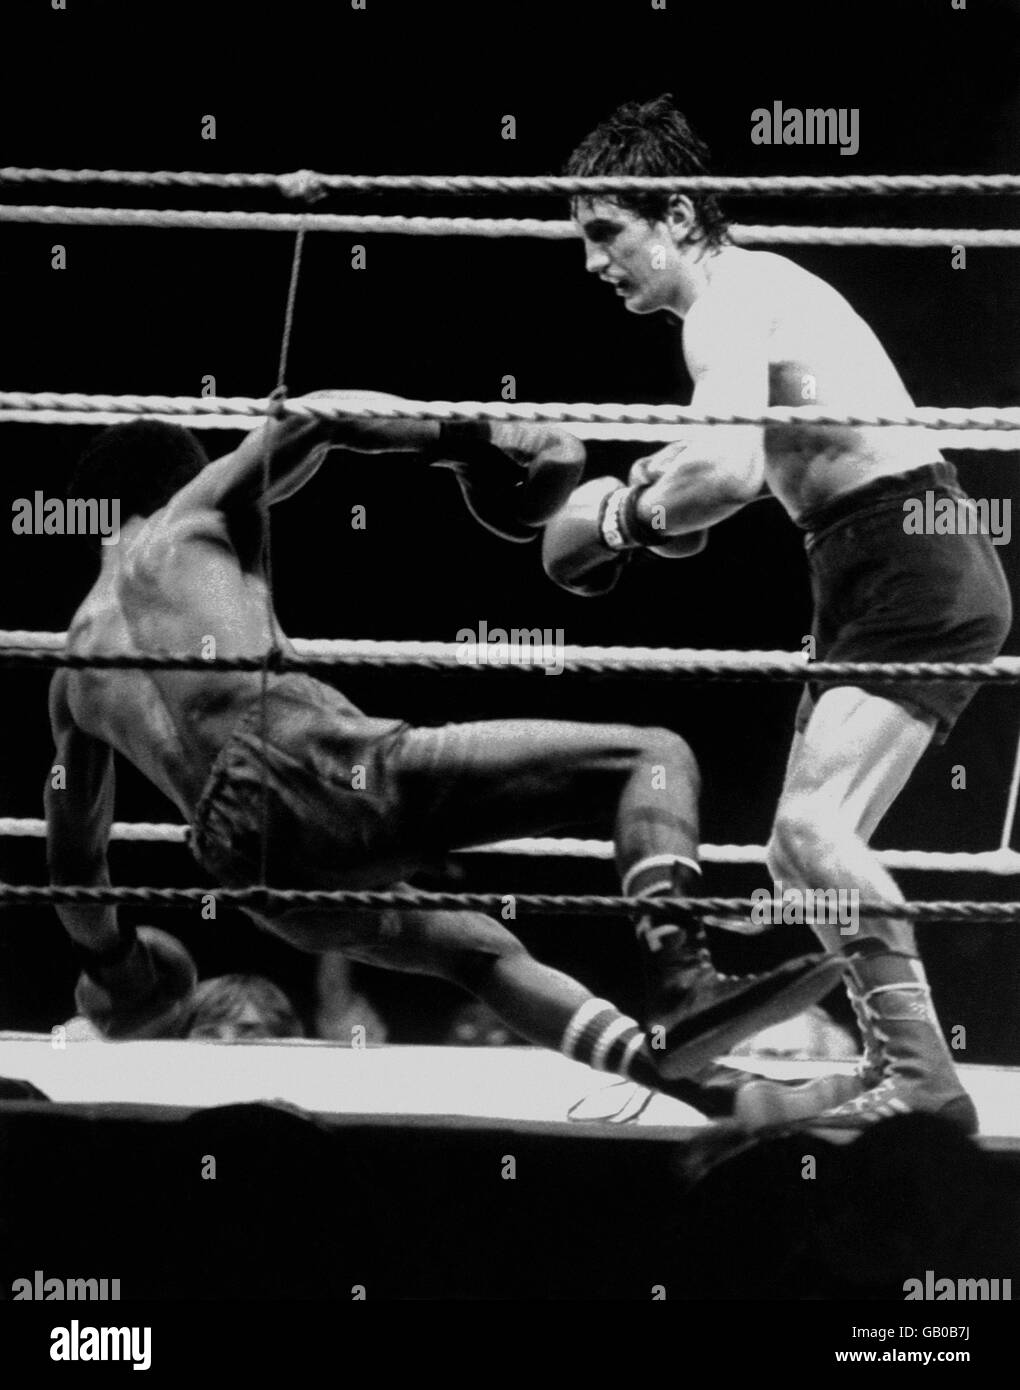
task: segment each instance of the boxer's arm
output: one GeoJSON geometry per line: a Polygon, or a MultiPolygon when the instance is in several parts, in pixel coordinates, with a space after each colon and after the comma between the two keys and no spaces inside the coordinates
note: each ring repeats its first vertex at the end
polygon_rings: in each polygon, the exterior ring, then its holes
{"type": "MultiPolygon", "coordinates": [[[[55,748],[53,765],[47,778],[44,795],[47,831],[47,857],[51,884],[110,887],[107,848],[114,803],[114,764],[112,748],[82,731],[73,720],[67,698],[68,671],[59,669],[50,685],[49,710],[55,748]]],[[[56,912],[69,936],[87,951],[103,953],[116,949],[120,941],[116,911],[113,907],[56,904],[56,912]]]]}
{"type": "MultiPolygon", "coordinates": [[[[49,705],[55,748],[54,762],[44,792],[47,828],[47,858],[51,884],[110,887],[107,852],[113,814],[115,781],[113,751],[108,745],[84,732],[73,719],[66,696],[67,671],[58,671],[51,683],[49,705]]],[[[62,926],[79,950],[80,962],[89,976],[100,980],[109,999],[133,1001],[155,994],[151,953],[142,947],[133,926],[122,932],[115,907],[55,904],[62,926]]]]}
{"type": "Polygon", "coordinates": [[[289,416],[280,421],[270,420],[246,436],[238,448],[207,465],[197,476],[175,494],[165,510],[168,523],[193,511],[234,513],[251,510],[264,498],[269,506],[284,499],[304,485],[319,468],[331,444],[327,432],[329,422],[305,417],[289,416]]]}
{"type": "MultiPolygon", "coordinates": [[[[421,451],[433,448],[440,440],[440,422],[435,420],[417,420],[401,418],[370,418],[351,416],[329,422],[330,445],[365,453],[421,451]]],[[[360,407],[384,410],[388,408],[404,408],[408,403],[402,398],[385,393],[363,390],[326,389],[308,393],[297,401],[331,401],[341,407],[360,407]]]]}
{"type": "MultiPolygon", "coordinates": [[[[657,480],[643,491],[636,507],[639,522],[667,536],[700,531],[722,521],[761,495],[765,479],[764,427],[760,426],[694,426],[684,430],[682,439],[647,459],[649,474],[658,472],[657,480]]],[[[694,379],[693,408],[711,413],[756,415],[768,405],[768,326],[759,313],[737,307],[727,314],[714,310],[711,322],[697,321],[684,349],[694,379]]]]}
{"type": "MultiPolygon", "coordinates": [[[[174,496],[167,510],[170,517],[191,510],[239,511],[257,505],[263,498],[270,506],[292,495],[316,473],[330,448],[341,447],[363,452],[417,451],[434,446],[439,438],[439,424],[434,421],[349,417],[334,420],[290,414],[279,420],[272,419],[249,434],[237,449],[208,465],[199,475],[174,496]]],[[[372,406],[379,409],[403,405],[401,398],[368,391],[336,391],[313,392],[306,399],[332,399],[338,404],[372,406]]]]}

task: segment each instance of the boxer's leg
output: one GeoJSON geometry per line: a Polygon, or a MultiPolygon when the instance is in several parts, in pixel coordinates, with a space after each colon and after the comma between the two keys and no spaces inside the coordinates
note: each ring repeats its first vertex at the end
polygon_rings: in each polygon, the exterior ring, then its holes
{"type": "Polygon", "coordinates": [[[569,976],[534,959],[521,942],[500,924],[480,913],[408,910],[375,912],[330,911],[319,908],[297,908],[277,914],[247,913],[261,926],[281,936],[299,949],[341,951],[350,959],[381,968],[434,976],[455,984],[486,1003],[512,1031],[532,1043],[558,1051],[597,1070],[610,1072],[673,1095],[711,1116],[730,1115],[735,1095],[735,1082],[663,1081],[645,1035],[637,1022],[569,976]]]}
{"type": "MultiPolygon", "coordinates": [[[[386,763],[399,806],[397,835],[410,860],[493,840],[560,830],[613,832],[623,891],[633,897],[687,896],[697,879],[699,773],[692,753],[681,737],[664,730],[537,721],[507,721],[405,731],[388,753],[386,763]]],[[[838,965],[811,958],[787,962],[764,976],[723,978],[712,967],[700,929],[655,921],[639,913],[636,924],[648,986],[648,1023],[663,1076],[695,1076],[710,1061],[760,1029],[797,1013],[829,991],[839,974],[838,965]]]]}
{"type": "MultiPolygon", "coordinates": [[[[866,1048],[865,1092],[825,1115],[831,1120],[864,1123],[913,1110],[941,1113],[969,1130],[977,1129],[976,1111],[958,1079],[936,1015],[910,923],[895,914],[903,895],[867,842],[909,778],[930,741],[936,719],[876,694],[842,686],[822,694],[791,757],[769,848],[769,867],[786,888],[858,890],[861,900],[889,903],[890,916],[843,925],[817,923],[814,931],[830,951],[850,954],[846,986],[860,1023],[866,1048]]],[[[753,1093],[763,1118],[774,1121],[773,1098],[781,1112],[783,1100],[764,1083],[753,1093]]]]}

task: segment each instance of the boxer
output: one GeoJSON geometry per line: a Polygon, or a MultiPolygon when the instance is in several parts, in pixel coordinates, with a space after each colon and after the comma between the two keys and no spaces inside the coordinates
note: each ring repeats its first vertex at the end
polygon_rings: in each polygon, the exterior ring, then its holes
{"type": "MultiPolygon", "coordinates": [[[[990,536],[914,534],[904,523],[925,496],[964,501],[955,470],[913,429],[769,425],[683,428],[675,442],[635,464],[627,485],[612,477],[582,483],[544,533],[544,562],[550,578],[576,593],[608,592],[638,549],[680,559],[704,549],[708,531],[763,495],[776,497],[804,535],[814,600],[815,656],[830,661],[989,661],[1000,653],[1012,619],[1010,592],[990,536]]],[[[773,876],[795,889],[856,888],[862,899],[890,904],[889,918],[867,920],[853,943],[828,923],[815,928],[825,947],[845,962],[848,990],[862,1027],[866,1053],[859,1093],[826,1112],[826,1118],[855,1125],[914,1110],[939,1113],[968,1130],[977,1129],[976,1111],[959,1082],[934,1009],[913,931],[895,911],[903,896],[868,843],[932,740],[943,741],[977,689],[972,683],[830,684],[804,692],[767,854],[773,876]]],[[[875,333],[836,289],[783,256],[731,245],[724,216],[713,196],[650,194],[575,199],[572,209],[590,273],[611,286],[630,314],[666,313],[683,322],[683,353],[694,384],[692,406],[711,413],[758,415],[768,406],[813,404],[836,416],[899,414],[913,408],[912,398],[875,333]]],[[[582,141],[566,164],[570,176],[707,174],[708,151],[668,96],[649,103],[627,103],[582,141]]],[[[787,1094],[764,1082],[741,1093],[763,1122],[782,1122],[787,1094]]]]}
{"type": "MultiPolygon", "coordinates": [[[[47,785],[48,858],[53,883],[108,884],[107,844],[114,803],[114,752],[120,753],[173,802],[190,827],[190,848],[201,866],[220,884],[337,889],[388,888],[461,847],[570,826],[612,831],[624,890],[639,899],[687,890],[696,871],[699,785],[695,759],[683,739],[665,730],[518,720],[423,728],[364,714],[335,689],[304,675],[254,672],[63,669],[52,680],[49,711],[64,788],[47,785]]],[[[210,463],[186,429],[148,420],[104,430],[83,457],[71,486],[84,495],[120,497],[119,544],[103,548],[100,573],[69,625],[68,651],[80,655],[215,651],[219,657],[261,657],[272,647],[294,653],[274,614],[264,568],[260,507],[278,504],[309,482],[333,446],[366,453],[412,451],[426,465],[452,469],[474,517],[511,542],[534,540],[581,478],[585,448],[562,429],[514,424],[467,426],[347,415],[333,422],[292,414],[268,421],[232,452],[210,463]]],[[[639,917],[637,925],[654,980],[649,1020],[663,1045],[657,1054],[637,1024],[569,978],[535,961],[503,925],[472,912],[353,913],[283,905],[248,914],[301,950],[341,951],[357,961],[450,979],[486,1002],[517,1034],[583,1061],[691,1096],[715,1056],[766,1025],[798,1011],[832,986],[830,964],[818,956],[792,961],[764,976],[729,978],[716,973],[699,938],[639,917]]],[[[113,908],[59,905],[63,926],[86,954],[77,1004],[109,1036],[137,1036],[177,1017],[194,980],[162,933],[127,931],[113,908]]],[[[365,393],[332,393],[341,404],[401,405],[394,398],[365,393]]]]}

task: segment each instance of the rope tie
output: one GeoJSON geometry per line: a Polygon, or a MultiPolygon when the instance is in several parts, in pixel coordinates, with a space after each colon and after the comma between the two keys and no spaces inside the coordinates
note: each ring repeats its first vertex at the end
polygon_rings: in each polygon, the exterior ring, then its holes
{"type": "MultiPolygon", "coordinates": [[[[262,488],[259,504],[262,561],[265,577],[265,612],[269,644],[263,656],[260,674],[260,695],[259,736],[262,754],[260,774],[260,883],[265,887],[267,880],[269,841],[268,692],[270,669],[278,670],[284,653],[277,639],[270,510],[271,463],[274,431],[266,430],[261,456],[262,488]]],[[[285,384],[305,232],[301,231],[297,235],[292,256],[277,372],[277,384],[268,399],[268,414],[279,425],[286,417],[287,388],[285,384]]]]}
{"type": "Polygon", "coordinates": [[[327,196],[327,190],[323,184],[321,176],[310,170],[305,169],[278,176],[278,188],[285,197],[310,203],[318,201],[327,196]]]}

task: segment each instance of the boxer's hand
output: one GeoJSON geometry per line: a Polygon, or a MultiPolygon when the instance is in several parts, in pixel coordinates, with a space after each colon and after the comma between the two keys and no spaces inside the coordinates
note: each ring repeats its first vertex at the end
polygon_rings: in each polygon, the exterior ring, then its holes
{"type": "Polygon", "coordinates": [[[606,498],[621,489],[621,482],[615,477],[604,477],[588,481],[572,493],[566,504],[546,526],[543,541],[542,555],[544,571],[559,586],[572,592],[588,596],[606,593],[614,587],[632,552],[611,550],[602,538],[601,524],[606,498]]]}
{"type": "Polygon", "coordinates": [[[655,453],[636,460],[631,467],[628,479],[629,486],[647,486],[659,480],[663,475],[682,463],[680,456],[688,449],[687,442],[677,442],[666,446],[655,453]]]}
{"type": "Polygon", "coordinates": [[[173,936],[153,927],[142,926],[138,930],[134,949],[122,963],[111,967],[95,966],[80,975],[75,993],[76,1008],[105,1038],[112,1039],[174,1037],[183,1035],[191,1015],[193,990],[197,981],[197,973],[189,952],[173,936]]]}
{"type": "Polygon", "coordinates": [[[430,452],[434,466],[450,469],[456,476],[469,511],[484,527],[505,539],[517,542],[530,542],[565,503],[583,474],[586,452],[583,443],[567,431],[554,426],[522,422],[481,422],[441,424],[439,442],[430,452]]]}
{"type": "Polygon", "coordinates": [[[661,545],[656,545],[645,547],[650,553],[663,558],[687,558],[704,550],[708,541],[708,530],[702,530],[665,538],[661,545]]]}
{"type": "MultiPolygon", "coordinates": [[[[673,468],[682,465],[681,455],[688,447],[686,442],[677,442],[654,454],[635,461],[630,470],[628,481],[631,486],[644,487],[652,485],[673,468]]],[[[703,551],[707,544],[708,536],[707,529],[663,539],[661,544],[646,546],[649,552],[663,558],[685,558],[703,551]]]]}

